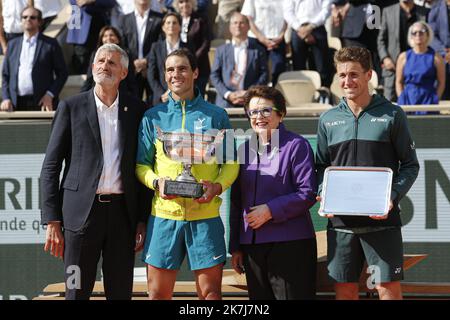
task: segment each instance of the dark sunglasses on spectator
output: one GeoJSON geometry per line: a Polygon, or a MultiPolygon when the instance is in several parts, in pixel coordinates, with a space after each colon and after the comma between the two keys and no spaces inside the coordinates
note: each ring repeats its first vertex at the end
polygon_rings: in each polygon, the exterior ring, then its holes
{"type": "Polygon", "coordinates": [[[413,31],[411,34],[414,36],[418,35],[422,35],[427,34],[427,30],[424,29],[422,30],[413,31]]]}
{"type": "Polygon", "coordinates": [[[22,16],[22,19],[26,20],[26,19],[30,18],[32,20],[36,20],[37,18],[37,16],[22,16]]]}
{"type": "Polygon", "coordinates": [[[258,116],[258,114],[260,114],[265,118],[269,117],[271,115],[273,110],[278,111],[278,109],[274,107],[271,107],[267,106],[269,107],[265,107],[258,109],[256,109],[248,110],[247,113],[250,118],[257,118],[258,116]]]}

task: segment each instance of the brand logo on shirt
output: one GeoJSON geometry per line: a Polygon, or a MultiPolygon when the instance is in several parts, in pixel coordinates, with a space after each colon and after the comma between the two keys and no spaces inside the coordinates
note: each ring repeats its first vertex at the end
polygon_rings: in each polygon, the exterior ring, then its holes
{"type": "Polygon", "coordinates": [[[372,117],[371,122],[379,122],[386,123],[387,121],[387,119],[383,118],[373,118],[372,117]]]}
{"type": "Polygon", "coordinates": [[[326,127],[327,126],[333,126],[344,125],[346,123],[345,120],[337,120],[339,121],[325,122],[326,127]]]}
{"type": "Polygon", "coordinates": [[[411,150],[415,150],[416,149],[414,140],[413,143],[410,145],[411,149],[411,150]]]}
{"type": "Polygon", "coordinates": [[[207,119],[205,118],[198,118],[194,123],[194,130],[201,130],[206,128],[206,124],[205,126],[204,121],[207,119]]]}

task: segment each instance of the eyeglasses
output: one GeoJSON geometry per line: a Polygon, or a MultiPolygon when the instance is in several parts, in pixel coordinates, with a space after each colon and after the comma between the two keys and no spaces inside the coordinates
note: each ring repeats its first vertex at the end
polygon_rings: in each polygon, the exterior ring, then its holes
{"type": "Polygon", "coordinates": [[[28,18],[32,20],[36,20],[37,18],[37,16],[22,16],[22,19],[27,20],[28,18]]]}
{"type": "Polygon", "coordinates": [[[257,118],[260,113],[262,117],[266,118],[270,116],[271,116],[273,110],[278,111],[279,111],[277,108],[273,107],[262,107],[264,108],[248,110],[247,113],[250,119],[251,118],[257,118]]]}
{"type": "Polygon", "coordinates": [[[411,32],[412,36],[421,35],[427,34],[428,33],[427,30],[422,29],[424,30],[419,30],[411,32]]]}

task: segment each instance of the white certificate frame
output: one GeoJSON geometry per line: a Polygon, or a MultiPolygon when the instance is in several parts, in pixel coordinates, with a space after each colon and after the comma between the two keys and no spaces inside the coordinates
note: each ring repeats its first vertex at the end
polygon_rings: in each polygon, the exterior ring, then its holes
{"type": "Polygon", "coordinates": [[[322,190],[320,207],[318,212],[320,216],[331,215],[362,216],[382,216],[388,214],[391,194],[393,172],[390,168],[384,167],[345,167],[331,166],[325,170],[322,190]]]}

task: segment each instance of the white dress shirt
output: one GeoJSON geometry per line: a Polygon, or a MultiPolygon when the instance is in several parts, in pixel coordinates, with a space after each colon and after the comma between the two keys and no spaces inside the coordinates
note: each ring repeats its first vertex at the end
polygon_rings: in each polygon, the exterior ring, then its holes
{"type": "Polygon", "coordinates": [[[180,37],[182,42],[187,43],[188,41],[187,37],[188,29],[191,17],[190,16],[188,17],[183,17],[182,20],[181,30],[180,37]]]}
{"type": "MultiPolygon", "coordinates": [[[[271,39],[278,37],[281,33],[283,29],[284,24],[283,5],[283,0],[245,0],[241,12],[241,14],[248,16],[252,18],[255,24],[258,29],[266,38],[271,39]]],[[[250,29],[249,36],[256,38],[256,37],[250,29]]]]}
{"type": "Polygon", "coordinates": [[[331,0],[284,0],[283,7],[284,13],[284,17],[286,21],[294,30],[298,30],[302,24],[307,23],[311,23],[316,26],[321,26],[325,24],[326,20],[330,15],[331,9],[331,0]]]}
{"type": "MultiPolygon", "coordinates": [[[[231,80],[236,88],[236,90],[242,90],[244,87],[244,79],[246,74],[247,64],[247,57],[248,39],[237,45],[236,41],[232,40],[232,43],[234,51],[234,64],[235,62],[233,73],[231,77],[231,80]]],[[[227,100],[232,91],[227,91],[224,95],[225,100],[226,98],[227,100]]]]}
{"type": "Polygon", "coordinates": [[[174,51],[179,49],[180,47],[180,39],[179,39],[176,44],[172,47],[170,43],[166,40],[166,44],[167,54],[168,55],[174,51]]]}
{"type": "Polygon", "coordinates": [[[125,15],[130,13],[134,11],[135,10],[135,6],[134,1],[126,0],[116,0],[116,1],[120,8],[121,12],[125,15]]]}
{"type": "Polygon", "coordinates": [[[94,94],[96,105],[102,143],[103,159],[104,163],[101,175],[97,189],[97,193],[112,194],[120,194],[124,192],[120,171],[120,163],[122,152],[120,144],[119,123],[118,119],[119,103],[119,92],[113,104],[109,107],[107,106],[99,99],[94,90],[94,94]]]}
{"type": "Polygon", "coordinates": [[[22,11],[27,5],[27,0],[2,0],[2,8],[3,24],[4,32],[9,33],[22,33],[23,31],[21,20],[21,15],[22,11]]]}
{"type": "Polygon", "coordinates": [[[39,32],[30,38],[25,34],[24,34],[22,43],[22,47],[20,55],[19,63],[18,76],[18,96],[32,95],[34,93],[33,86],[32,78],[33,62],[36,50],[37,40],[39,32]]]}
{"type": "Polygon", "coordinates": [[[34,0],[34,6],[41,11],[44,19],[48,17],[56,16],[61,10],[62,8],[60,0],[34,0]]]}
{"type": "Polygon", "coordinates": [[[138,58],[140,59],[144,58],[143,50],[144,44],[145,38],[144,40],[146,30],[147,22],[149,14],[150,9],[146,10],[143,17],[139,14],[137,10],[134,11],[135,15],[137,27],[138,39],[138,58]]]}

